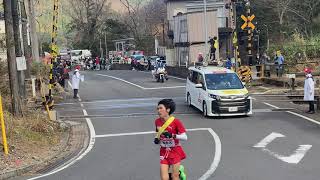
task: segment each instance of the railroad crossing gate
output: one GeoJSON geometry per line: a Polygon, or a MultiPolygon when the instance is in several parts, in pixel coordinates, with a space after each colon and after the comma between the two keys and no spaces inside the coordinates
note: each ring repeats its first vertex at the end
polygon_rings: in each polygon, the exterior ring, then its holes
{"type": "Polygon", "coordinates": [[[251,28],[253,31],[255,28],[255,26],[252,22],[255,17],[254,13],[253,15],[247,17],[243,15],[241,15],[241,17],[244,21],[244,23],[241,27],[242,31],[243,30],[247,27],[251,28]]]}

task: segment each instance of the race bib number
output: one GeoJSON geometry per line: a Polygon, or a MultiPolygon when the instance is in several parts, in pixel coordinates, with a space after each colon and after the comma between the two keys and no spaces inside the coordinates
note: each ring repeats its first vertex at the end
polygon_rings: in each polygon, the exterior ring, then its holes
{"type": "Polygon", "coordinates": [[[167,148],[171,148],[175,146],[175,142],[174,139],[162,139],[160,142],[160,146],[163,147],[167,148]]]}

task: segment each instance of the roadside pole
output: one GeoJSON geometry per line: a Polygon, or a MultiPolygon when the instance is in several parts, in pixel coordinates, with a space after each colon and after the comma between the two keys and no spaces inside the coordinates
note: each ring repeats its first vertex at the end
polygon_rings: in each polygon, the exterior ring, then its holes
{"type": "Polygon", "coordinates": [[[104,41],[105,45],[105,59],[107,62],[108,56],[108,52],[107,48],[108,50],[107,46],[107,42],[106,33],[104,35],[104,39],[105,43],[104,41]]]}
{"type": "MultiPolygon", "coordinates": [[[[205,37],[205,53],[203,53],[207,56],[205,57],[209,57],[207,55],[209,54],[208,49],[208,30],[207,23],[208,25],[207,18],[207,1],[205,0],[203,0],[204,6],[204,21],[205,37]]],[[[207,65],[208,63],[207,58],[205,58],[205,61],[207,65]]]]}
{"type": "Polygon", "coordinates": [[[8,148],[7,141],[6,132],[4,118],[2,104],[2,97],[0,93],[0,118],[1,126],[2,136],[4,151],[5,155],[8,155],[8,148]]]}

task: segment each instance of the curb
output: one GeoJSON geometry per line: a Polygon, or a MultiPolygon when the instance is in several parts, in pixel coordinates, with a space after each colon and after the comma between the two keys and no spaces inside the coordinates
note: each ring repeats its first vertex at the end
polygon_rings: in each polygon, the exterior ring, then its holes
{"type": "Polygon", "coordinates": [[[26,166],[13,170],[6,172],[0,174],[0,180],[12,178],[18,176],[20,176],[27,173],[31,173],[32,175],[45,173],[50,171],[54,169],[60,165],[65,161],[77,155],[82,149],[86,147],[89,141],[88,140],[88,129],[87,125],[83,122],[78,123],[80,124],[73,124],[67,123],[69,128],[69,133],[67,133],[67,137],[68,136],[64,142],[65,145],[61,148],[61,150],[56,153],[52,156],[38,163],[26,166]]]}

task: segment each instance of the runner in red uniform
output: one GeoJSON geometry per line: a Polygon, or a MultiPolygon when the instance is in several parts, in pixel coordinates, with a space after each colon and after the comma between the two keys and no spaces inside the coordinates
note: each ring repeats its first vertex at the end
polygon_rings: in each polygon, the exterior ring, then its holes
{"type": "MultiPolygon", "coordinates": [[[[164,131],[160,136],[160,138],[155,138],[155,144],[160,144],[160,163],[161,165],[160,170],[161,180],[169,180],[169,166],[173,166],[172,179],[175,180],[179,180],[179,172],[180,164],[181,160],[185,159],[186,155],[180,143],[180,140],[187,140],[186,131],[182,122],[178,119],[174,118],[174,119],[164,131]]],[[[156,131],[158,132],[160,129],[171,116],[175,109],[175,102],[171,99],[162,99],[158,104],[158,109],[157,107],[159,118],[155,120],[156,131]]]]}

